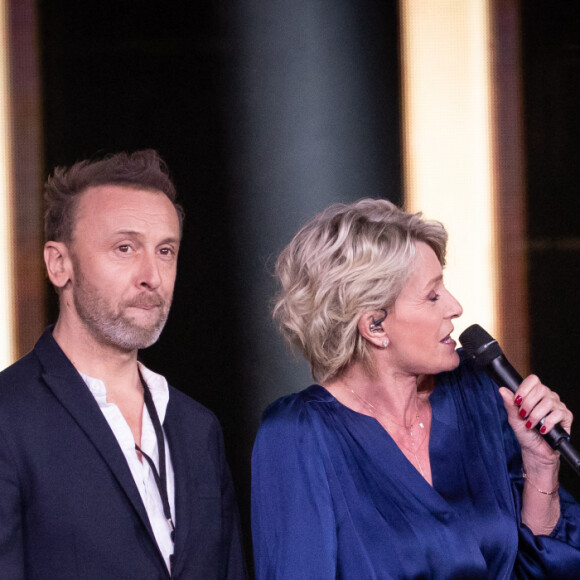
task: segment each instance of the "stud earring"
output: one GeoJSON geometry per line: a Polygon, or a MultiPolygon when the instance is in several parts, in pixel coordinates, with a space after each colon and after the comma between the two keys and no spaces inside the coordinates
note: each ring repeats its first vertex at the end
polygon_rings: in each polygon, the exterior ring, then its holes
{"type": "Polygon", "coordinates": [[[383,348],[386,349],[389,343],[389,342],[388,338],[385,338],[382,343],[383,348]]]}

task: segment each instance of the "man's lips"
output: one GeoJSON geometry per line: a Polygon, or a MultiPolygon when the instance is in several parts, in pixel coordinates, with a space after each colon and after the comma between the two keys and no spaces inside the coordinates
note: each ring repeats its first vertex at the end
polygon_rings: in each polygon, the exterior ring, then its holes
{"type": "Polygon", "coordinates": [[[141,309],[148,310],[161,307],[163,305],[163,301],[158,299],[146,298],[142,298],[144,299],[139,299],[135,300],[128,304],[128,307],[137,308],[141,309]]]}

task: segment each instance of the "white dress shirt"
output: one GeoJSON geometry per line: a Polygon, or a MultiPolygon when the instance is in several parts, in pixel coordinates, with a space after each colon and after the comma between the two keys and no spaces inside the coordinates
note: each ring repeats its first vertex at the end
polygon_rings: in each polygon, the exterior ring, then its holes
{"type": "MultiPolygon", "coordinates": [[[[113,403],[107,402],[105,385],[103,381],[80,373],[94,397],[118,442],[125,457],[145,507],[158,545],[163,555],[168,569],[170,569],[170,557],[175,549],[171,536],[171,527],[164,514],[162,500],[151,469],[147,461],[140,461],[135,450],[135,442],[130,427],[117,406],[113,403]]],[[[151,371],[139,363],[142,375],[150,391],[161,425],[163,423],[169,398],[168,384],[164,377],[151,371]]],[[[156,436],[152,421],[145,405],[143,409],[141,442],[140,447],[154,462],[159,472],[159,456],[156,436]]],[[[168,446],[165,439],[167,491],[173,522],[175,522],[174,472],[168,446]]]]}

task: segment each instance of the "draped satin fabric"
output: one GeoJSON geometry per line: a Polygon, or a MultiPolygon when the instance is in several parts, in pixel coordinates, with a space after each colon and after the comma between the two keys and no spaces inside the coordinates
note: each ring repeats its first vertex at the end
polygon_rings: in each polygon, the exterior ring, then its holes
{"type": "Polygon", "coordinates": [[[566,491],[560,489],[562,518],[550,536],[534,536],[521,521],[521,456],[495,385],[463,358],[458,370],[436,376],[436,386],[430,398],[433,414],[429,452],[434,487],[430,487],[375,419],[349,410],[318,384],[274,402],[266,411],[254,447],[252,465],[252,521],[256,574],[257,579],[352,579],[429,578],[433,579],[580,578],[580,507],[566,491]]]}

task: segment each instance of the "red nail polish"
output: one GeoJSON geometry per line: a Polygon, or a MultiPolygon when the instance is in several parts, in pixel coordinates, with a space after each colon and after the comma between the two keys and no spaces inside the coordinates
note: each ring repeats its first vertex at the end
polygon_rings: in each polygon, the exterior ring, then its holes
{"type": "Polygon", "coordinates": [[[532,421],[527,421],[525,427],[528,429],[530,429],[532,425],[531,422],[532,421]]]}
{"type": "Polygon", "coordinates": [[[518,407],[522,402],[522,398],[519,394],[515,399],[515,403],[518,407]]]}
{"type": "Polygon", "coordinates": [[[544,425],[540,428],[540,433],[545,434],[547,429],[544,425]]]}
{"type": "Polygon", "coordinates": [[[524,418],[527,414],[526,410],[522,408],[519,413],[522,418],[524,418]]]}

